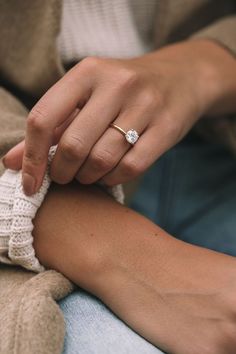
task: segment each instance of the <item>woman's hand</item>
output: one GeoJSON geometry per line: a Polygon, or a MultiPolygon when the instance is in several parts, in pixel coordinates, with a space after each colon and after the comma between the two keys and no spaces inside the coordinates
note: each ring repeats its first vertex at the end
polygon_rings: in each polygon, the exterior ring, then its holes
{"type": "Polygon", "coordinates": [[[89,184],[101,179],[108,185],[113,185],[133,179],[144,171],[167,150],[178,142],[201,116],[208,113],[219,114],[233,111],[235,107],[236,80],[235,75],[235,59],[224,49],[213,42],[206,40],[193,40],[170,46],[141,57],[127,60],[87,58],[72,68],[64,77],[48,90],[32,109],[27,120],[26,139],[6,155],[4,162],[8,168],[23,168],[23,184],[26,194],[31,195],[39,189],[45,172],[48,152],[51,145],[58,142],[58,148],[51,166],[51,178],[61,184],[67,183],[75,177],[82,183],[89,184]],[[140,137],[136,144],[132,147],[121,133],[108,126],[113,122],[126,131],[133,128],[139,133],[140,137]]]}

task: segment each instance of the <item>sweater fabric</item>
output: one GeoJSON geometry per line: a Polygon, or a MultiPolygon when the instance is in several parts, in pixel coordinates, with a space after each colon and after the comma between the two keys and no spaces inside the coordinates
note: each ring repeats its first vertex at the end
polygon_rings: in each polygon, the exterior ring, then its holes
{"type": "MultiPolygon", "coordinates": [[[[21,171],[15,171],[7,169],[0,178],[0,262],[7,264],[16,264],[35,272],[43,272],[45,269],[39,262],[35,254],[33,246],[33,238],[32,234],[33,228],[33,220],[46,195],[51,182],[49,171],[50,163],[56,151],[56,146],[51,146],[49,153],[47,169],[41,186],[38,192],[31,196],[26,196],[23,190],[22,183],[22,175],[21,171]]],[[[118,201],[123,204],[124,202],[124,197],[121,185],[110,187],[101,186],[118,201]]]]}
{"type": "Polygon", "coordinates": [[[154,49],[154,24],[157,8],[157,0],[90,0],[64,0],[61,24],[61,31],[58,38],[58,47],[63,62],[77,61],[88,56],[102,56],[116,58],[127,58],[141,55],[154,49]]]}

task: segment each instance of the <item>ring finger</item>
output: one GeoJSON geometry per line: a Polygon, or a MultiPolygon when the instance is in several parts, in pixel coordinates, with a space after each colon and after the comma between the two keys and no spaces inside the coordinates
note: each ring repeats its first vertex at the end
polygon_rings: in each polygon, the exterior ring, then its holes
{"type": "MultiPolygon", "coordinates": [[[[88,157],[77,173],[76,178],[82,183],[87,184],[94,183],[114,168],[119,162],[129,149],[132,149],[132,145],[127,141],[125,136],[118,130],[108,126],[108,127],[102,136],[93,147],[88,157]]],[[[144,132],[150,119],[146,116],[151,114],[142,110],[132,109],[128,109],[121,113],[113,123],[126,132],[132,129],[135,129],[139,135],[144,132]]]]}

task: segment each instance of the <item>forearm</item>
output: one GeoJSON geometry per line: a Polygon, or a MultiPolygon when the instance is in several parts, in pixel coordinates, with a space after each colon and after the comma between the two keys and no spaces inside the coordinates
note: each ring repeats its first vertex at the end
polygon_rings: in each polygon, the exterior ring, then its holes
{"type": "Polygon", "coordinates": [[[147,258],[150,251],[154,254],[163,252],[160,247],[159,229],[152,222],[128,208],[118,203],[98,186],[84,186],[75,182],[64,186],[52,184],[43,204],[39,210],[34,221],[34,245],[37,256],[42,263],[48,267],[57,269],[76,283],[94,292],[94,282],[103,268],[118,266],[117,262],[125,263],[134,256],[140,257],[144,251],[147,258]],[[155,249],[151,248],[155,245],[155,249]]]}
{"type": "MultiPolygon", "coordinates": [[[[146,218],[132,210],[118,203],[98,186],[84,186],[75,181],[65,186],[61,186],[53,183],[45,199],[34,220],[34,245],[37,255],[42,263],[49,267],[56,268],[77,283],[83,282],[83,272],[90,270],[94,272],[102,270],[109,265],[111,271],[116,267],[125,268],[128,264],[130,269],[134,266],[134,271],[140,273],[144,270],[140,260],[144,258],[147,262],[155,260],[155,274],[162,271],[157,267],[163,267],[173,262],[180,252],[182,256],[193,250],[199,258],[207,252],[212,257],[219,254],[187,244],[173,237],[146,218]]],[[[90,286],[85,282],[84,287],[90,286]]]]}
{"type": "MultiPolygon", "coordinates": [[[[206,311],[205,318],[211,317],[211,304],[218,306],[218,296],[225,305],[224,293],[227,299],[234,295],[235,273],[235,259],[231,257],[187,244],[170,236],[147,219],[127,208],[120,205],[95,186],[84,187],[76,183],[65,186],[53,185],[37,215],[35,222],[34,234],[36,254],[43,265],[58,270],[78,285],[102,299],[112,310],[140,334],[168,352],[174,345],[183,349],[183,342],[175,343],[174,338],[180,336],[182,332],[189,331],[191,337],[192,329],[185,323],[198,321],[199,311],[206,311]],[[170,333],[176,333],[171,342],[169,338],[170,333]],[[188,311],[182,311],[187,305],[188,311]],[[180,327],[176,328],[176,323],[180,323],[180,327]]],[[[199,324],[200,328],[212,328],[206,319],[203,324],[199,324]]]]}

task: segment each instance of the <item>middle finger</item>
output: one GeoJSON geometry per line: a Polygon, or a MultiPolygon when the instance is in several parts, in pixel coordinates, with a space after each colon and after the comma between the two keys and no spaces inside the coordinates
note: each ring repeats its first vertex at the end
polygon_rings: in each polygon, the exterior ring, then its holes
{"type": "Polygon", "coordinates": [[[63,184],[71,181],[89,153],[92,147],[101,136],[107,128],[111,121],[113,121],[118,114],[121,104],[121,99],[112,90],[107,93],[95,90],[91,97],[63,134],[59,142],[56,153],[51,165],[51,177],[55,182],[63,184]]]}

